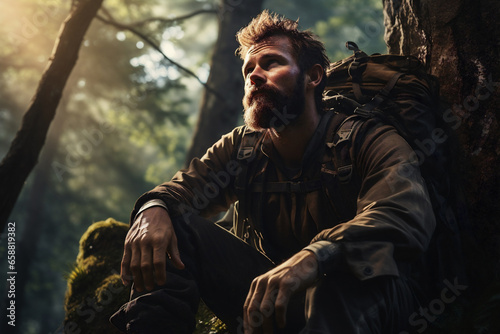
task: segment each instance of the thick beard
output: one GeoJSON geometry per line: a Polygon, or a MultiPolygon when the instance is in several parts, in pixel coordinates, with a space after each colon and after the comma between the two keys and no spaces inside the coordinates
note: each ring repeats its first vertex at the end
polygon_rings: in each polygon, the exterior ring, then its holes
{"type": "Polygon", "coordinates": [[[246,125],[251,129],[255,131],[263,131],[271,127],[272,121],[276,117],[277,111],[281,109],[286,103],[283,94],[275,89],[270,87],[265,86],[260,88],[256,91],[252,92],[249,97],[245,97],[243,104],[245,109],[244,114],[244,120],[246,125]]]}
{"type": "Polygon", "coordinates": [[[243,115],[245,124],[252,130],[257,131],[264,131],[271,128],[278,130],[282,129],[289,124],[293,123],[303,111],[305,105],[304,86],[303,76],[301,75],[298,79],[293,92],[289,97],[285,95],[273,87],[263,86],[257,89],[244,97],[243,102],[245,110],[243,115]]]}

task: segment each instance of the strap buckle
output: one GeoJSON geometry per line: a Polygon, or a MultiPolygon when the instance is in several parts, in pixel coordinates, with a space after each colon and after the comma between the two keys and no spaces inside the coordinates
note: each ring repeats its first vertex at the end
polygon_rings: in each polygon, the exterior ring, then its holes
{"type": "Polygon", "coordinates": [[[300,182],[287,182],[287,185],[289,189],[288,191],[291,192],[295,193],[302,192],[303,186],[304,185],[300,182]]]}
{"type": "Polygon", "coordinates": [[[254,147],[250,146],[246,146],[248,147],[240,147],[239,151],[238,149],[237,159],[240,160],[244,160],[248,159],[253,156],[254,151],[254,147]]]}

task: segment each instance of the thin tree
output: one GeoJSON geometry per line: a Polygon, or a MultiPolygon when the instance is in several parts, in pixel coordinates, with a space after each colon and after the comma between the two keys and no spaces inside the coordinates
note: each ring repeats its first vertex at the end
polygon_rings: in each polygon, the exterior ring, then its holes
{"type": "MultiPolygon", "coordinates": [[[[26,225],[16,249],[16,264],[15,268],[16,274],[16,308],[22,311],[27,303],[26,296],[26,287],[31,278],[30,269],[31,265],[35,259],[38,249],[44,226],[40,222],[45,220],[47,215],[46,208],[48,207],[46,198],[50,188],[49,183],[51,179],[50,175],[52,172],[51,164],[55,157],[64,128],[65,117],[58,117],[54,121],[48,136],[44,151],[42,152],[40,162],[33,172],[33,181],[29,189],[29,194],[26,207],[28,211],[25,224],[26,225]]],[[[3,322],[0,327],[2,333],[20,333],[23,321],[24,312],[17,312],[16,319],[17,326],[13,327],[9,325],[7,321],[3,322]]],[[[6,309],[10,300],[5,294],[1,313],[4,319],[7,316],[6,309]]],[[[65,94],[59,108],[59,112],[64,112],[68,104],[68,99],[65,94]]]]}
{"type": "Polygon", "coordinates": [[[23,118],[21,126],[12,142],[8,152],[0,164],[0,183],[2,191],[0,193],[0,232],[3,231],[12,210],[27,178],[37,163],[41,151],[44,145],[48,130],[54,117],[67,80],[77,60],[80,47],[87,29],[101,6],[103,0],[84,0],[76,2],[62,26],[51,57],[40,81],[36,92],[23,118]]]}

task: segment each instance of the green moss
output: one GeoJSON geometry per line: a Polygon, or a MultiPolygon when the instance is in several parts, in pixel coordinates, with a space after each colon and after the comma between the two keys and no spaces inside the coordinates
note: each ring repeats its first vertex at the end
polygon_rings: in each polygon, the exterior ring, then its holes
{"type": "Polygon", "coordinates": [[[196,328],[193,334],[208,334],[225,333],[227,332],[227,328],[225,324],[213,314],[213,313],[201,300],[199,307],[196,317],[196,328]]]}
{"type": "Polygon", "coordinates": [[[123,245],[128,229],[128,225],[117,221],[109,217],[107,220],[92,224],[83,235],[80,241],[79,253],[77,257],[77,263],[80,263],[87,258],[91,256],[95,256],[101,258],[105,258],[108,263],[119,264],[123,250],[123,245]]]}
{"type": "Polygon", "coordinates": [[[124,241],[129,226],[110,218],[104,221],[93,223],[83,235],[80,241],[80,247],[75,266],[67,278],[67,288],[65,305],[66,317],[64,323],[66,333],[119,333],[109,322],[109,317],[122,305],[128,301],[130,291],[121,282],[119,273],[124,241]]]}

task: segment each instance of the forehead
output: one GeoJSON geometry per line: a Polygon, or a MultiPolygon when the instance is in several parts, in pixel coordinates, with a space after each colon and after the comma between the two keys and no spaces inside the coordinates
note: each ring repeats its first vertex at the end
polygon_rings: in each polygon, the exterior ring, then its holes
{"type": "Polygon", "coordinates": [[[272,36],[262,41],[251,46],[248,50],[245,56],[244,64],[257,57],[266,55],[271,54],[278,54],[286,57],[295,58],[295,54],[294,49],[291,42],[289,38],[285,36],[272,36]]]}

